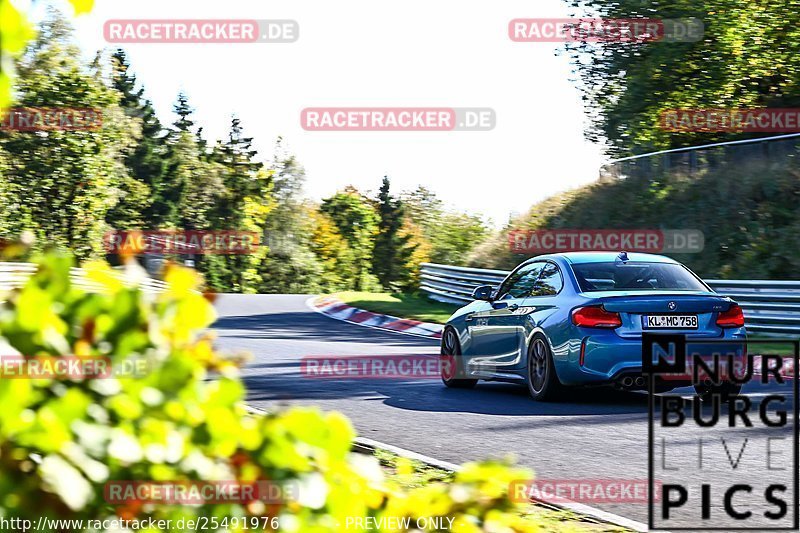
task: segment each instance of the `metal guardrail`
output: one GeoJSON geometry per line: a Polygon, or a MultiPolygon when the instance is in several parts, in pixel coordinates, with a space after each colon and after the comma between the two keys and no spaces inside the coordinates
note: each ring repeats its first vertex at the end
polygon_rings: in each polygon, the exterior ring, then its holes
{"type": "Polygon", "coordinates": [[[599,178],[622,179],[632,177],[652,178],[658,172],[666,176],[675,173],[679,175],[693,175],[705,170],[730,165],[736,166],[747,161],[762,160],[769,163],[795,157],[800,151],[800,133],[751,138],[664,150],[611,160],[600,167],[599,178]]]}
{"type": "MultiPolygon", "coordinates": [[[[749,331],[771,335],[800,335],[800,281],[740,280],[704,280],[717,292],[735,299],[742,307],[745,313],[746,324],[749,331]]],[[[497,287],[510,271],[469,268],[429,263],[423,263],[421,270],[421,289],[432,299],[446,303],[463,304],[472,301],[471,293],[479,285],[492,285],[497,287]]]]}
{"type": "MultiPolygon", "coordinates": [[[[36,271],[38,266],[31,263],[7,262],[0,262],[0,292],[22,287],[36,271]]],[[[148,293],[155,293],[162,292],[168,286],[164,282],[147,277],[143,272],[139,275],[135,275],[122,271],[116,271],[114,275],[127,286],[139,285],[142,291],[148,293]]],[[[88,292],[102,292],[102,286],[88,278],[85,272],[79,268],[71,268],[71,280],[74,285],[88,292]]]]}

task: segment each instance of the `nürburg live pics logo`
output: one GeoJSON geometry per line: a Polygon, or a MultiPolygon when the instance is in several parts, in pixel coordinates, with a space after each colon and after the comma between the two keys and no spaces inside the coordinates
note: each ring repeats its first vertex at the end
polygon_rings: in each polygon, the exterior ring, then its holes
{"type": "Polygon", "coordinates": [[[648,476],[649,480],[649,529],[676,531],[797,531],[800,524],[798,513],[798,385],[796,374],[800,341],[775,339],[751,341],[743,339],[708,340],[680,335],[645,333],[642,339],[642,367],[649,380],[648,476]]]}

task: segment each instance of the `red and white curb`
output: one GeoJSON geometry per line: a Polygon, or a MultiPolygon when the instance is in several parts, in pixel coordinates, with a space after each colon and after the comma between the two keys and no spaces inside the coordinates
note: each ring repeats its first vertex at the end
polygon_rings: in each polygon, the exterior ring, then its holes
{"type": "Polygon", "coordinates": [[[313,310],[329,317],[355,324],[394,332],[430,338],[441,338],[443,326],[439,324],[429,323],[371,312],[345,304],[340,300],[331,296],[317,296],[309,299],[306,303],[313,310]]]}

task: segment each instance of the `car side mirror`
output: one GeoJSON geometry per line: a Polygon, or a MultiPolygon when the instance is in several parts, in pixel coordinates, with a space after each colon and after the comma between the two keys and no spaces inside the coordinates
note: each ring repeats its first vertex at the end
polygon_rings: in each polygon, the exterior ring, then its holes
{"type": "Polygon", "coordinates": [[[493,299],[494,287],[491,285],[483,285],[478,287],[474,290],[472,294],[472,298],[476,300],[481,300],[490,302],[494,300],[493,299]]]}

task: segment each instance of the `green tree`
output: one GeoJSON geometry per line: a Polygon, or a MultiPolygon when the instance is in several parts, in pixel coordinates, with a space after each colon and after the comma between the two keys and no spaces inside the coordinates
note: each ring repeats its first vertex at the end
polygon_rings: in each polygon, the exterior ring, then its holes
{"type": "Polygon", "coordinates": [[[509,227],[476,249],[467,262],[469,266],[506,269],[515,267],[524,257],[509,250],[508,229],[601,229],[618,228],[687,229],[703,231],[704,247],[701,253],[668,253],[705,279],[799,279],[800,260],[795,252],[800,244],[800,164],[791,150],[786,157],[752,158],[746,161],[735,160],[704,171],[690,179],[679,169],[631,175],[623,180],[603,180],[549,198],[532,206],[528,213],[512,221],[509,227]]]}
{"type": "Polygon", "coordinates": [[[442,200],[438,198],[434,192],[424,186],[420,185],[413,191],[401,193],[401,195],[406,215],[413,223],[421,227],[430,240],[433,236],[433,231],[437,222],[444,212],[444,206],[442,200]]]}
{"type": "Polygon", "coordinates": [[[269,170],[272,179],[268,197],[269,203],[269,211],[265,218],[263,229],[267,253],[258,267],[260,281],[259,290],[266,293],[305,292],[318,292],[331,285],[331,281],[326,275],[322,260],[312,251],[311,240],[314,224],[312,216],[315,209],[303,197],[303,187],[306,179],[304,167],[287,149],[282,138],[278,138],[269,170]]]}
{"type": "Polygon", "coordinates": [[[782,0],[685,0],[656,3],[637,0],[569,0],[579,14],[607,18],[687,19],[694,16],[704,24],[704,36],[696,42],[674,42],[612,43],[605,44],[583,43],[568,46],[581,80],[581,86],[593,125],[588,134],[591,139],[609,141],[611,154],[621,156],[663,149],[745,137],[754,135],[731,133],[678,133],[666,131],[660,127],[661,111],[678,108],[736,108],[797,107],[800,103],[800,12],[796,3],[782,0]]]}
{"type": "MultiPolygon", "coordinates": [[[[256,159],[257,153],[252,147],[253,139],[244,136],[241,121],[233,116],[228,139],[217,144],[208,159],[208,163],[220,169],[222,188],[217,198],[213,216],[213,228],[227,231],[251,231],[259,235],[263,234],[266,216],[272,205],[270,194],[272,174],[264,168],[264,164],[256,159]]],[[[203,258],[197,265],[212,282],[212,286],[234,292],[252,292],[257,290],[261,282],[257,267],[264,258],[267,250],[259,249],[252,253],[226,255],[203,258]]],[[[202,150],[202,144],[197,147],[202,150]]]]}
{"type": "Polygon", "coordinates": [[[318,210],[314,205],[307,208],[309,218],[312,222],[310,248],[317,257],[323,270],[324,275],[320,282],[321,288],[326,292],[334,292],[352,287],[352,281],[356,272],[353,253],[331,218],[318,210]]]}
{"type": "Polygon", "coordinates": [[[193,111],[185,94],[180,92],[174,109],[178,117],[166,138],[166,155],[164,173],[159,190],[159,220],[161,228],[204,229],[211,229],[215,227],[219,205],[226,194],[223,177],[223,168],[220,164],[205,157],[196,135],[188,129],[195,123],[190,119],[193,111]]]}
{"type": "Polygon", "coordinates": [[[72,42],[72,28],[58,12],[52,11],[42,24],[37,38],[30,44],[17,65],[19,75],[15,89],[16,106],[91,108],[102,114],[102,127],[89,130],[52,130],[45,133],[8,131],[0,134],[0,150],[10,154],[0,187],[0,226],[5,236],[19,235],[26,230],[34,231],[38,243],[71,248],[80,258],[101,255],[106,215],[120,198],[120,190],[128,184],[128,172],[122,161],[134,144],[137,126],[119,107],[120,93],[106,86],[101,66],[82,65],[79,50],[72,42]]]}
{"type": "Polygon", "coordinates": [[[322,201],[320,210],[331,218],[337,226],[339,232],[346,240],[354,258],[354,264],[353,289],[358,290],[364,290],[370,288],[373,284],[369,274],[372,264],[372,258],[378,226],[378,216],[370,200],[353,187],[349,186],[343,190],[322,201]]]}
{"type": "Polygon", "coordinates": [[[225,189],[225,199],[220,203],[217,215],[220,227],[237,228],[241,226],[247,214],[244,208],[245,198],[264,195],[269,184],[262,179],[261,171],[265,168],[262,162],[256,160],[257,151],[252,148],[253,139],[244,136],[240,118],[232,117],[228,140],[217,145],[211,158],[223,167],[223,181],[225,189]]]}
{"type": "Polygon", "coordinates": [[[453,212],[445,209],[442,201],[430,189],[420,186],[415,190],[402,196],[404,206],[408,217],[412,223],[419,226],[423,237],[430,245],[428,256],[431,262],[446,264],[462,264],[467,256],[480,244],[488,238],[490,231],[485,221],[478,215],[462,212],[453,212]]]}
{"type": "Polygon", "coordinates": [[[271,249],[258,266],[257,271],[260,279],[258,287],[258,292],[283,294],[290,293],[316,293],[323,290],[323,281],[324,269],[317,256],[308,248],[291,245],[289,249],[284,248],[276,250],[271,249]]]}
{"type": "MultiPolygon", "coordinates": [[[[16,68],[14,60],[22,54],[29,42],[35,36],[35,31],[26,14],[18,9],[11,0],[0,0],[0,52],[0,102],[0,113],[12,103],[12,88],[16,74],[16,68]]],[[[69,0],[77,15],[90,12],[95,0],[69,0]]]]}
{"type": "Polygon", "coordinates": [[[189,104],[187,95],[183,91],[179,92],[177,100],[173,107],[173,111],[178,117],[173,124],[175,129],[181,132],[186,132],[190,131],[194,124],[190,117],[194,113],[194,109],[189,104]]]}
{"type": "Polygon", "coordinates": [[[480,216],[467,213],[460,213],[446,212],[434,223],[435,233],[432,239],[431,262],[456,265],[462,264],[465,257],[489,236],[490,231],[486,223],[480,216]]]}
{"type": "Polygon", "coordinates": [[[19,10],[10,0],[0,0],[0,42],[2,46],[0,57],[0,113],[9,106],[12,100],[12,86],[16,73],[15,58],[22,54],[26,47],[29,40],[33,38],[35,34],[33,27],[25,14],[19,10]]]}
{"type": "Polygon", "coordinates": [[[113,55],[112,86],[122,94],[120,104],[126,114],[137,122],[141,129],[141,134],[133,151],[124,159],[130,175],[122,188],[120,200],[107,216],[108,223],[116,229],[149,228],[157,228],[164,220],[165,214],[168,210],[164,203],[162,191],[166,149],[163,128],[150,101],[144,97],[144,87],[138,87],[137,79],[130,69],[130,65],[125,52],[119,48],[113,55]]]}
{"type": "Polygon", "coordinates": [[[404,217],[404,211],[402,203],[390,195],[390,179],[385,175],[377,199],[377,233],[374,244],[372,269],[382,287],[388,290],[399,290],[408,286],[410,275],[407,264],[414,251],[414,246],[409,245],[410,235],[401,233],[404,217]]]}
{"type": "Polygon", "coordinates": [[[274,206],[266,221],[265,232],[267,243],[270,247],[276,249],[287,246],[292,243],[302,245],[307,234],[304,232],[303,207],[305,201],[303,197],[303,188],[306,180],[305,169],[295,156],[288,152],[284,145],[283,139],[279,138],[276,143],[272,162],[270,168],[273,178],[271,193],[274,206]]]}
{"type": "Polygon", "coordinates": [[[179,227],[186,229],[215,229],[214,219],[219,203],[224,201],[227,191],[224,187],[223,169],[219,165],[206,162],[202,158],[195,140],[192,136],[182,132],[175,146],[173,171],[177,174],[176,181],[185,185],[177,207],[179,214],[179,227]]]}

